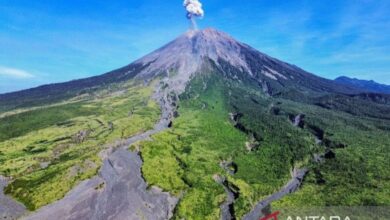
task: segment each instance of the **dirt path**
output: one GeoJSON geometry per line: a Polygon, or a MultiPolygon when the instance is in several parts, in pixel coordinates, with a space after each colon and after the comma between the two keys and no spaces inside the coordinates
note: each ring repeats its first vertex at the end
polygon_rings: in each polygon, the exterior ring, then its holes
{"type": "Polygon", "coordinates": [[[307,173],[307,169],[295,169],[292,173],[292,177],[290,180],[282,189],[266,198],[258,203],[250,212],[243,217],[243,220],[258,220],[261,216],[262,218],[262,212],[264,208],[265,208],[274,201],[278,200],[285,196],[298,190],[306,173],[307,173]]]}
{"type": "Polygon", "coordinates": [[[23,219],[36,220],[54,219],[69,220],[90,219],[96,220],[119,219],[148,219],[153,220],[166,219],[170,218],[177,203],[178,199],[156,188],[147,189],[147,184],[143,178],[141,172],[142,161],[137,152],[131,152],[127,150],[129,145],[138,141],[149,139],[151,135],[155,134],[167,128],[171,121],[173,110],[168,99],[168,91],[158,88],[154,96],[160,103],[162,111],[162,115],[160,120],[153,129],[141,134],[129,138],[124,146],[106,155],[98,176],[82,182],[68,193],[64,198],[54,203],[44,207],[23,219]]]}

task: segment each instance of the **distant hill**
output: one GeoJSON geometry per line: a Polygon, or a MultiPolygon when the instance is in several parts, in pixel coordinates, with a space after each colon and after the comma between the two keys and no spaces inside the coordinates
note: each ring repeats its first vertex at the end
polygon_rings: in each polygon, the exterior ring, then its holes
{"type": "Polygon", "coordinates": [[[355,87],[359,89],[365,90],[371,92],[379,93],[390,94],[390,85],[381,84],[376,82],[372,80],[362,80],[354,78],[350,78],[345,76],[342,76],[337,78],[334,80],[342,84],[355,87]]]}

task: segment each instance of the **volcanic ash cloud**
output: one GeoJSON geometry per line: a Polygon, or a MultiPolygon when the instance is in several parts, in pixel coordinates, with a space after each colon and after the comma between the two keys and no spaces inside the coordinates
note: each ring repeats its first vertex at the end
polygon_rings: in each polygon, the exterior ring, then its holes
{"type": "Polygon", "coordinates": [[[202,8],[202,4],[197,0],[184,0],[183,6],[184,6],[187,12],[187,18],[191,20],[192,24],[194,29],[197,29],[195,18],[204,16],[204,11],[202,8]]]}

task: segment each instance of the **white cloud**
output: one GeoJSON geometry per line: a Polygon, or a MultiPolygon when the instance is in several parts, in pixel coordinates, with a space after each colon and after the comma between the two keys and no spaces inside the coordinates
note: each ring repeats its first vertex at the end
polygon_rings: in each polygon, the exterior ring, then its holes
{"type": "Polygon", "coordinates": [[[20,79],[24,79],[33,78],[34,76],[34,75],[24,70],[9,67],[1,66],[0,67],[0,76],[4,76],[12,78],[20,79]]]}

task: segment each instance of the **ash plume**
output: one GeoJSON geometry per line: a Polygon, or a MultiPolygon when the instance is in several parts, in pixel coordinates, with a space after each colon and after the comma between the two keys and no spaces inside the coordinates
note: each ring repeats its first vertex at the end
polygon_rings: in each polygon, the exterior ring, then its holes
{"type": "Polygon", "coordinates": [[[183,6],[184,6],[187,12],[187,17],[190,21],[191,19],[193,29],[197,29],[196,18],[199,17],[203,17],[204,15],[204,10],[202,9],[202,5],[199,0],[184,0],[183,6]]]}

